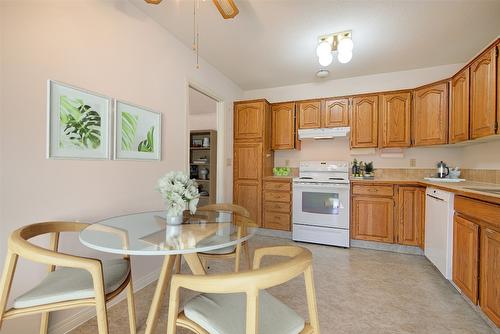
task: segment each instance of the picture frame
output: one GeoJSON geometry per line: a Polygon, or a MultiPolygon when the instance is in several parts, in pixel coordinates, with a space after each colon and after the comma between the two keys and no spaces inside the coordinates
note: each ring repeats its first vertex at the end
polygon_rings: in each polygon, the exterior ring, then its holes
{"type": "Polygon", "coordinates": [[[162,114],[138,105],[116,99],[114,102],[114,159],[119,160],[161,160],[162,138],[161,132],[162,130],[162,114]]]}
{"type": "Polygon", "coordinates": [[[112,98],[91,91],[53,80],[48,80],[47,85],[47,143],[46,154],[48,159],[96,159],[105,160],[111,158],[112,130],[112,121],[111,117],[112,103],[112,98]]]}
{"type": "Polygon", "coordinates": [[[202,139],[193,139],[192,142],[192,147],[202,147],[202,143],[203,143],[202,139]]]}

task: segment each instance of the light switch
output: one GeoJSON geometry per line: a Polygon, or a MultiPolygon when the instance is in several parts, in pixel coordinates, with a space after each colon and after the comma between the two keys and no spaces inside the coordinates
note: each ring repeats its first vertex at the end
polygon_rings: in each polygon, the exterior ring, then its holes
{"type": "Polygon", "coordinates": [[[416,160],[417,159],[414,158],[410,159],[410,167],[416,167],[416,160]]]}
{"type": "Polygon", "coordinates": [[[226,161],[226,166],[231,166],[232,164],[232,159],[230,158],[229,157],[226,161]]]}

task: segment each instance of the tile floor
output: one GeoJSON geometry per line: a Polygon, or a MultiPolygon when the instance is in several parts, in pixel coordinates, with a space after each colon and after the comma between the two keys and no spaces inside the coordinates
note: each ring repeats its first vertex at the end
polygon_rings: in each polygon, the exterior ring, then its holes
{"type": "MultiPolygon", "coordinates": [[[[448,333],[463,334],[495,333],[442,276],[425,257],[356,248],[346,249],[316,245],[302,244],[313,251],[314,261],[314,268],[321,332],[325,334],[335,333],[356,334],[364,333],[377,334],[403,333],[432,334],[448,333]]],[[[303,279],[297,278],[287,284],[268,290],[306,318],[307,314],[303,279]]],[[[145,329],[145,321],[154,290],[154,283],[135,294],[139,333],[143,333],[145,329]]],[[[128,324],[126,303],[122,302],[109,310],[110,333],[128,333],[128,324]]],[[[286,239],[258,236],[251,240],[251,247],[259,247],[291,243],[286,239]]],[[[94,318],[71,332],[77,334],[97,333],[96,321],[94,318]]],[[[210,272],[228,270],[232,268],[229,261],[210,262],[210,272]]],[[[166,333],[166,319],[168,298],[166,298],[157,332],[166,333]]],[[[193,296],[187,292],[181,296],[184,300],[193,296]]],[[[179,334],[188,332],[178,329],[179,334]]],[[[188,270],[184,264],[184,273],[188,270]]]]}

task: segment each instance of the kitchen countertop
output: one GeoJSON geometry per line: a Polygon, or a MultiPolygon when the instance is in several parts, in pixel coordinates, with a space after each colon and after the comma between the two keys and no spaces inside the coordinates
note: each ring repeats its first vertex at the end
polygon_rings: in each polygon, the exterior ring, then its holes
{"type": "Polygon", "coordinates": [[[470,187],[479,188],[489,188],[500,189],[500,185],[493,183],[485,183],[481,182],[467,181],[452,183],[430,181],[423,179],[414,179],[392,178],[381,177],[383,178],[365,179],[361,179],[351,178],[351,184],[386,184],[409,185],[418,185],[428,187],[432,187],[446,191],[449,191],[461,196],[480,200],[500,205],[500,195],[493,194],[485,192],[466,189],[470,187]]]}

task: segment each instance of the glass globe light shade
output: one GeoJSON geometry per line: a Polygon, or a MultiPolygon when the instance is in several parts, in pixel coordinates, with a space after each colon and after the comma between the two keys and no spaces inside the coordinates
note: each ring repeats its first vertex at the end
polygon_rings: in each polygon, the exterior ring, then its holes
{"type": "Polygon", "coordinates": [[[320,56],[319,59],[319,63],[320,65],[325,67],[331,64],[333,60],[333,57],[331,53],[328,53],[328,54],[320,56]]]}
{"type": "Polygon", "coordinates": [[[338,45],[337,48],[338,52],[343,53],[345,53],[352,52],[353,48],[353,41],[349,37],[345,37],[340,40],[338,45]]]}
{"type": "Polygon", "coordinates": [[[352,52],[339,52],[338,55],[338,59],[340,63],[344,64],[349,62],[352,58],[352,52]]]}
{"type": "Polygon", "coordinates": [[[322,41],[322,42],[318,44],[316,51],[318,57],[326,56],[326,55],[331,53],[331,46],[329,42],[327,41],[322,41]]]}

